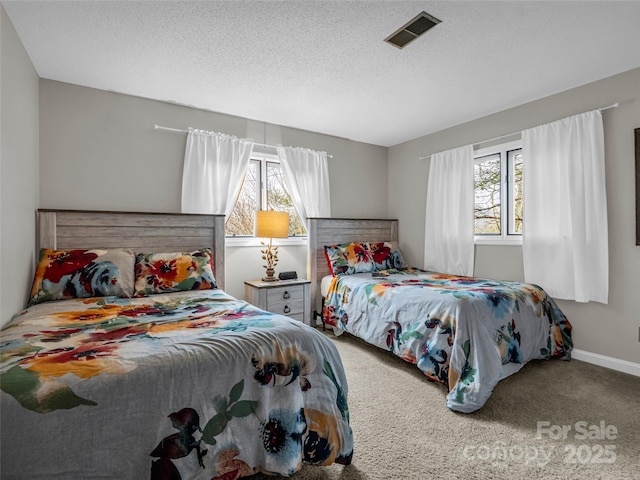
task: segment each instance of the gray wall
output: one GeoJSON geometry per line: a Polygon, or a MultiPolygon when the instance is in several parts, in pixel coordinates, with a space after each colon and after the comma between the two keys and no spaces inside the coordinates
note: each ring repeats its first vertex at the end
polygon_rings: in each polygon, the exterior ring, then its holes
{"type": "MultiPolygon", "coordinates": [[[[273,145],[299,146],[327,152],[334,157],[329,159],[332,213],[337,216],[369,217],[375,215],[385,217],[387,212],[387,148],[187,107],[42,79],[40,83],[40,205],[44,208],[65,208],[111,210],[180,212],[182,169],[186,134],[154,130],[153,124],[183,129],[190,127],[205,129],[253,139],[257,142],[273,145]]],[[[263,277],[264,272],[258,247],[228,247],[226,254],[226,290],[235,297],[244,298],[244,281],[263,277]]],[[[296,270],[302,278],[306,271],[306,248],[302,246],[281,246],[277,270],[296,270]]]]}
{"type": "Polygon", "coordinates": [[[0,134],[0,325],[4,325],[25,305],[31,285],[35,261],[35,210],[39,204],[38,139],[38,76],[3,7],[0,4],[0,101],[1,105],[0,134]]]}
{"type": "MultiPolygon", "coordinates": [[[[603,112],[605,136],[606,173],[609,226],[610,291],[608,306],[592,302],[587,304],[565,301],[558,302],[574,326],[573,335],[576,349],[632,362],[640,363],[640,344],[637,339],[640,325],[640,294],[638,276],[640,272],[640,247],[635,246],[634,128],[640,128],[640,68],[605,79],[398,145],[389,149],[389,216],[399,218],[399,237],[401,246],[410,263],[421,266],[425,233],[425,208],[429,160],[419,160],[419,157],[451,148],[481,141],[553,121],[567,116],[620,102],[620,107],[603,112]]],[[[513,246],[476,246],[475,276],[523,281],[522,248],[513,246]]]]}

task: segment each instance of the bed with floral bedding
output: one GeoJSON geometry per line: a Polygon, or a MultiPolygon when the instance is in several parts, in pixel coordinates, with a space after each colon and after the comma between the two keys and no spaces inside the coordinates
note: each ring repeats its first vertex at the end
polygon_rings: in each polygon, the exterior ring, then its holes
{"type": "MultiPolygon", "coordinates": [[[[517,372],[529,361],[539,359],[569,359],[572,350],[571,325],[552,298],[539,286],[523,283],[458,276],[426,271],[406,266],[394,235],[398,227],[387,228],[387,235],[391,234],[391,241],[356,241],[348,234],[346,242],[321,245],[323,238],[341,238],[334,233],[348,221],[341,219],[311,219],[310,232],[321,241],[311,239],[313,257],[309,263],[318,267],[315,278],[322,279],[322,322],[333,327],[336,333],[348,332],[417,366],[429,380],[443,384],[448,388],[447,405],[451,410],[468,413],[480,409],[487,401],[497,383],[502,379],[517,372]]],[[[379,224],[393,225],[395,221],[388,220],[359,222],[348,220],[349,230],[354,231],[354,222],[366,224],[366,230],[357,234],[380,239],[379,224]]]]}
{"type": "MultiPolygon", "coordinates": [[[[0,331],[1,471],[2,479],[235,479],[261,472],[290,476],[304,465],[350,464],[354,448],[347,401],[348,387],[341,361],[334,344],[319,331],[290,318],[263,311],[216,288],[214,251],[222,251],[218,242],[212,247],[166,253],[170,247],[160,242],[176,242],[173,230],[166,240],[155,238],[148,247],[87,249],[83,248],[41,248],[28,306],[0,331]]],[[[136,217],[109,229],[110,234],[124,228],[128,239],[139,238],[127,228],[149,229],[136,217]]],[[[58,235],[68,229],[59,218],[71,218],[77,213],[57,212],[58,235]]],[[[190,219],[169,215],[178,222],[190,219]]],[[[193,238],[193,230],[183,236],[193,238]]]]}

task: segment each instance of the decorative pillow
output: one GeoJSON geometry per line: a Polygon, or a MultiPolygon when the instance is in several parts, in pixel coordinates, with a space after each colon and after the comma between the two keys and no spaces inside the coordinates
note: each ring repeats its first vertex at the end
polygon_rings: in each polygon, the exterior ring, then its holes
{"type": "Polygon", "coordinates": [[[28,306],[48,301],[76,298],[82,298],[113,295],[123,297],[132,297],[134,282],[133,270],[135,259],[133,252],[125,249],[103,250],[63,250],[41,249],[39,255],[39,260],[35,274],[28,306]]]}
{"type": "Polygon", "coordinates": [[[370,253],[368,243],[362,242],[347,243],[325,246],[325,255],[331,272],[333,276],[359,273],[365,273],[372,272],[374,268],[373,262],[370,253]]]}
{"type": "Polygon", "coordinates": [[[212,260],[211,249],[207,248],[187,253],[183,252],[167,253],[154,253],[148,254],[142,253],[136,254],[135,267],[135,296],[143,296],[152,294],[194,290],[212,289],[217,288],[212,268],[212,260]]]}
{"type": "Polygon", "coordinates": [[[397,242],[380,242],[378,243],[369,243],[369,249],[375,270],[400,269],[407,268],[401,252],[399,249],[397,242]]]}

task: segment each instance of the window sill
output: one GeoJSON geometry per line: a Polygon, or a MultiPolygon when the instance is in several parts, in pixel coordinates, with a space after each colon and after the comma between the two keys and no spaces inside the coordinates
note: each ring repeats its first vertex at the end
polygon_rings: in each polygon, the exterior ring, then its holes
{"type": "Polygon", "coordinates": [[[513,238],[489,237],[483,237],[476,236],[474,239],[474,245],[483,245],[506,246],[522,246],[522,237],[520,236],[513,238]]]}
{"type": "MultiPolygon", "coordinates": [[[[225,247],[261,247],[268,243],[268,239],[253,237],[225,237],[225,247]]],[[[274,246],[307,245],[307,236],[298,236],[294,237],[273,239],[272,243],[274,246]]]]}

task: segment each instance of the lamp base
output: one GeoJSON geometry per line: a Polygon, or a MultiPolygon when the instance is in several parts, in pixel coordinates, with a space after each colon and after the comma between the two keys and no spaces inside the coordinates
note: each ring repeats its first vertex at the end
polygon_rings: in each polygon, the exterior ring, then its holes
{"type": "Polygon", "coordinates": [[[276,271],[272,268],[267,268],[266,271],[266,276],[262,278],[263,283],[264,282],[272,282],[279,281],[279,278],[278,278],[274,276],[275,272],[276,271]]]}

